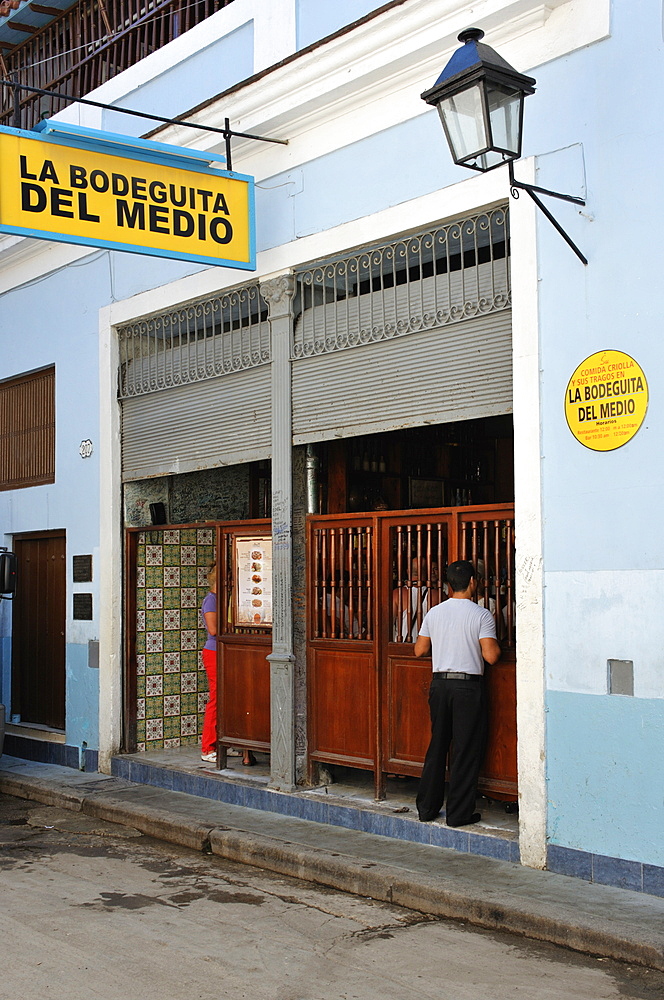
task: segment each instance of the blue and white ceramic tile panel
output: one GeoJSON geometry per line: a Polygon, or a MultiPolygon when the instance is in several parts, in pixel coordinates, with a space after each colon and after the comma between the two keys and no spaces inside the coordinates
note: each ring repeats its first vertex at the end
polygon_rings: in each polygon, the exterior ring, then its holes
{"type": "Polygon", "coordinates": [[[201,656],[205,635],[200,613],[202,601],[208,590],[207,573],[215,557],[214,528],[151,529],[140,533],[137,547],[136,600],[137,722],[137,747],[139,751],[171,748],[196,743],[200,738],[208,688],[201,656]]]}

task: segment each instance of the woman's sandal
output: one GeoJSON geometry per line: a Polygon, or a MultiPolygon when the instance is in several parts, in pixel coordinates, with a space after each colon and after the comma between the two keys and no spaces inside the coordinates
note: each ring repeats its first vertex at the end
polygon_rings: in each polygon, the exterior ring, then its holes
{"type": "Polygon", "coordinates": [[[242,762],[243,766],[252,766],[256,764],[256,759],[252,751],[244,751],[242,762]]]}

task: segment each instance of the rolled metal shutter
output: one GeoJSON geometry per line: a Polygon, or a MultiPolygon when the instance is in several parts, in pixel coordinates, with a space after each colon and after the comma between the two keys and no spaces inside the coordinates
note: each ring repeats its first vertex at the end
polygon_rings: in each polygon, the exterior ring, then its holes
{"type": "Polygon", "coordinates": [[[293,431],[295,444],[438,423],[497,415],[512,412],[512,369],[511,310],[505,309],[481,317],[357,347],[300,359],[293,362],[293,431]]]}
{"type": "Polygon", "coordinates": [[[122,460],[124,481],[189,472],[218,466],[243,463],[270,457],[271,446],[271,366],[267,364],[242,371],[127,398],[122,401],[122,460]]]}

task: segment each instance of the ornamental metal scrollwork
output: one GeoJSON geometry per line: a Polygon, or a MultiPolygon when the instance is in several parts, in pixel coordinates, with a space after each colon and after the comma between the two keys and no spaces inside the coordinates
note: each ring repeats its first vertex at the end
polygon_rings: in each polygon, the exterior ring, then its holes
{"type": "Polygon", "coordinates": [[[404,239],[313,266],[296,273],[295,301],[299,309],[295,321],[291,353],[294,360],[365,345],[447,325],[508,308],[511,304],[508,221],[505,209],[499,208],[437,227],[404,239]]]}
{"type": "Polygon", "coordinates": [[[130,397],[205,380],[269,363],[271,359],[269,328],[267,321],[267,304],[262,297],[258,284],[253,284],[200,300],[184,304],[172,310],[124,326],[117,331],[120,360],[119,398],[130,397]]]}

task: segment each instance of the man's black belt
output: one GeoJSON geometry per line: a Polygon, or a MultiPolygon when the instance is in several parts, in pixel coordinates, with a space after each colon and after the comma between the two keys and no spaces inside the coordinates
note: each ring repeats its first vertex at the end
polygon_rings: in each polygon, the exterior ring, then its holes
{"type": "Polygon", "coordinates": [[[438,678],[457,680],[469,680],[478,681],[482,679],[482,675],[462,672],[456,672],[434,671],[433,674],[433,678],[440,677],[438,678]]]}

